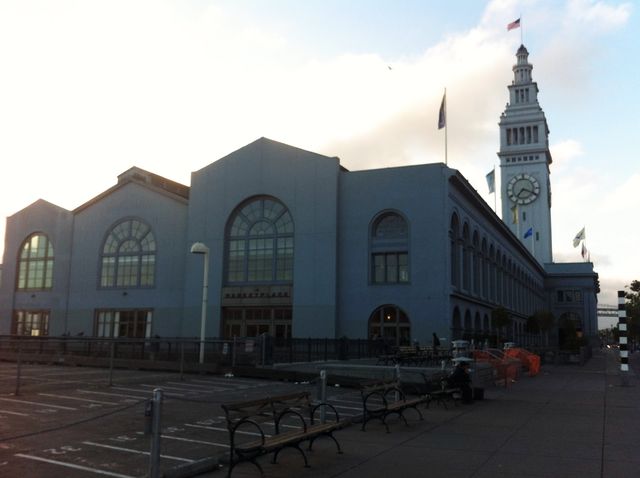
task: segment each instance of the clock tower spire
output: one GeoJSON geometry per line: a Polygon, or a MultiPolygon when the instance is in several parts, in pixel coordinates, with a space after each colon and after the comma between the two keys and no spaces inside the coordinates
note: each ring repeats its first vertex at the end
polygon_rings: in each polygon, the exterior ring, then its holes
{"type": "Polygon", "coordinates": [[[533,65],[528,62],[528,50],[521,44],[516,54],[516,63],[513,67],[514,79],[509,87],[509,101],[500,118],[500,149],[498,153],[501,171],[501,186],[502,219],[541,264],[552,262],[551,213],[550,165],[552,161],[548,139],[549,131],[545,115],[538,102],[538,85],[532,79],[533,65]]]}

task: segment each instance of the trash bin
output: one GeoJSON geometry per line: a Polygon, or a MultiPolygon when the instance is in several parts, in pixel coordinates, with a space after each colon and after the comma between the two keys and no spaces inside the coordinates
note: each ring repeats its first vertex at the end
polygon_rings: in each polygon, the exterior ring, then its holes
{"type": "Polygon", "coordinates": [[[480,387],[474,387],[473,390],[473,399],[476,400],[483,400],[484,398],[484,388],[480,387]]]}

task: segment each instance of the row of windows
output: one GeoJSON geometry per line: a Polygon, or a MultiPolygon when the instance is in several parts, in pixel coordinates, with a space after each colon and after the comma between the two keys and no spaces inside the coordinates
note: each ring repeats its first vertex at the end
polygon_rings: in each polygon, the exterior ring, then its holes
{"type": "MultiPolygon", "coordinates": [[[[234,307],[222,309],[222,329],[224,338],[241,337],[256,337],[265,333],[278,338],[291,338],[293,316],[291,307],[255,307],[249,308],[234,307]]],[[[151,338],[153,311],[146,309],[134,309],[132,310],[97,310],[95,316],[93,336],[97,337],[110,338],[151,338]]],[[[375,340],[382,337],[387,343],[394,343],[398,345],[411,343],[411,325],[408,315],[399,306],[388,304],[375,309],[368,319],[368,339],[375,340]]],[[[459,308],[455,306],[451,322],[452,340],[463,338],[467,339],[485,337],[494,331],[487,313],[482,316],[477,311],[472,321],[471,311],[467,310],[462,322],[459,308]]],[[[11,333],[19,335],[46,336],[49,331],[49,310],[16,310],[11,333]]],[[[525,336],[524,322],[514,321],[509,335],[518,336],[525,336]]],[[[561,318],[569,317],[580,326],[580,317],[573,313],[565,313],[561,318]]]]}
{"type": "Polygon", "coordinates": [[[520,311],[526,314],[531,314],[540,307],[542,299],[542,285],[537,281],[524,269],[493,244],[489,245],[486,237],[481,240],[477,230],[471,235],[469,225],[464,223],[461,233],[458,217],[454,212],[451,219],[450,240],[451,285],[455,288],[494,303],[520,311]]]}
{"type": "MultiPolygon", "coordinates": [[[[230,218],[226,239],[226,283],[267,282],[289,282],[293,281],[294,228],[291,214],[282,204],[272,198],[260,198],[252,200],[236,209],[230,218]]],[[[114,226],[105,239],[101,253],[99,288],[136,288],[153,287],[155,282],[156,242],[150,227],[138,219],[127,219],[114,226]]],[[[408,227],[405,220],[397,213],[384,213],[374,223],[371,234],[371,282],[377,284],[409,283],[408,227]]],[[[53,287],[53,247],[46,235],[37,232],[25,241],[19,259],[17,290],[47,290],[53,287]]]]}
{"type": "Polygon", "coordinates": [[[527,156],[506,157],[506,162],[508,163],[512,162],[511,163],[527,161],[535,161],[539,160],[539,155],[529,155],[527,156]]]}
{"type": "Polygon", "coordinates": [[[18,335],[41,336],[48,335],[49,325],[49,320],[50,312],[47,310],[15,310],[12,326],[12,334],[18,335]]]}
{"type": "Polygon", "coordinates": [[[556,302],[565,303],[582,302],[582,291],[578,290],[556,290],[556,302]]]}
{"type": "MultiPolygon", "coordinates": [[[[101,288],[128,287],[153,287],[155,280],[156,246],[154,236],[149,226],[136,219],[132,219],[119,222],[109,233],[104,242],[101,255],[100,280],[99,284],[101,288]]],[[[18,275],[16,283],[17,290],[48,290],[53,288],[54,251],[53,246],[47,236],[41,233],[35,233],[24,241],[18,260],[18,275]]]]}
{"type": "MultiPolygon", "coordinates": [[[[529,103],[529,88],[517,88],[514,90],[515,96],[515,103],[529,103]]],[[[520,71],[521,75],[521,79],[522,77],[522,71],[520,71]]]]}
{"type": "Polygon", "coordinates": [[[538,143],[539,140],[538,125],[521,127],[507,128],[506,131],[506,135],[507,145],[528,144],[534,143],[538,143]]]}

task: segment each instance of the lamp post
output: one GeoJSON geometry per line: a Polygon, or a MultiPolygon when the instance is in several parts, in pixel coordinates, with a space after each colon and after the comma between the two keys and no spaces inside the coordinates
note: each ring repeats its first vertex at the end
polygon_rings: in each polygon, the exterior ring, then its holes
{"type": "Polygon", "coordinates": [[[204,364],[205,327],[206,323],[207,295],[208,297],[208,277],[209,255],[209,249],[203,242],[196,242],[191,247],[190,252],[194,254],[202,254],[204,257],[204,265],[203,288],[202,296],[201,317],[200,345],[199,352],[199,363],[204,364]]]}

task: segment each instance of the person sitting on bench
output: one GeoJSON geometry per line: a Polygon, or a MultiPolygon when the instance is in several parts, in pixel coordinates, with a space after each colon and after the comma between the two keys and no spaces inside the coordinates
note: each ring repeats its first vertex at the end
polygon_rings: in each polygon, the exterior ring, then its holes
{"type": "Polygon", "coordinates": [[[471,384],[471,377],[469,373],[469,362],[465,361],[460,361],[455,368],[449,379],[450,384],[454,387],[460,388],[462,396],[462,403],[472,403],[473,399],[471,384]]]}

